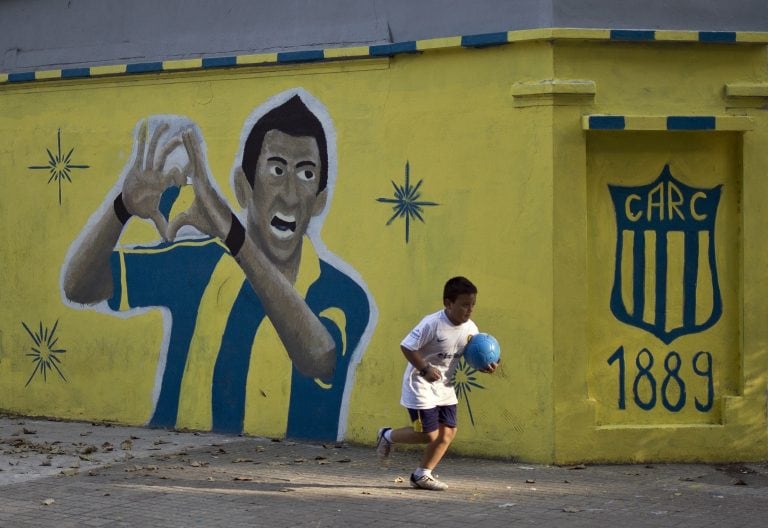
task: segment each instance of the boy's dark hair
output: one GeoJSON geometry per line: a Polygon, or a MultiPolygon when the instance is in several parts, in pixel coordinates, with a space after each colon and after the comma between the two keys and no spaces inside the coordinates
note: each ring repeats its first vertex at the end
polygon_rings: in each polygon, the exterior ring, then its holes
{"type": "Polygon", "coordinates": [[[462,276],[458,276],[452,278],[447,281],[444,287],[443,299],[454,302],[460,294],[477,294],[477,288],[470,280],[462,276]]]}
{"type": "Polygon", "coordinates": [[[262,147],[265,135],[271,130],[276,130],[295,137],[308,136],[316,140],[320,156],[321,166],[318,193],[326,187],[328,175],[328,157],[326,136],[322,125],[317,117],[306,106],[298,95],[294,95],[286,102],[272,109],[262,116],[252,128],[244,145],[242,164],[242,168],[248,182],[253,187],[257,163],[262,147]]]}

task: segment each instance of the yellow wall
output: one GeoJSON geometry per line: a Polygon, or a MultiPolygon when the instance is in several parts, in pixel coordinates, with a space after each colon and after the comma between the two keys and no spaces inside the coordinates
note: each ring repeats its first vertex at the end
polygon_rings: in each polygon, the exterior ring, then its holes
{"type": "MultiPolygon", "coordinates": [[[[765,303],[757,299],[765,265],[759,201],[766,191],[764,179],[766,157],[759,145],[766,141],[760,87],[765,85],[764,48],[720,45],[705,47],[684,43],[666,43],[653,46],[570,42],[557,46],[555,76],[565,79],[589,79],[596,87],[593,99],[575,109],[565,106],[555,132],[562,147],[556,154],[555,210],[560,220],[556,229],[556,326],[555,382],[556,448],[555,461],[564,462],[587,459],[610,461],[764,459],[766,446],[765,390],[765,303]],[[709,328],[688,330],[672,337],[618,319],[611,309],[611,292],[615,281],[617,230],[616,210],[607,186],[643,187],[655,182],[667,165],[674,179],[698,190],[721,189],[714,232],[715,261],[723,312],[709,328]],[[714,131],[672,131],[665,122],[668,116],[716,116],[714,131]],[[582,116],[625,115],[625,130],[597,130],[575,120],[577,110],[582,116]],[[728,97],[731,85],[749,84],[752,97],[728,97]],[[559,255],[567,255],[565,262],[557,263],[559,255]]],[[[693,263],[686,259],[681,230],[669,233],[666,261],[666,329],[684,325],[684,272],[693,263]]],[[[689,224],[700,240],[694,323],[701,326],[713,311],[714,297],[705,234],[689,224]]],[[[656,232],[644,235],[646,266],[641,273],[644,299],[642,320],[654,322],[658,281],[656,232]]],[[[632,312],[634,267],[631,258],[634,232],[622,230],[622,298],[632,312]]],[[[700,213],[688,198],[675,198],[673,213],[676,219],[700,213]]],[[[656,193],[651,210],[639,208],[637,199],[630,201],[629,212],[658,215],[661,203],[656,193]]],[[[669,221],[669,194],[663,208],[669,221]]]]}
{"type": "MultiPolygon", "coordinates": [[[[764,458],[768,452],[765,410],[766,364],[766,262],[760,213],[766,193],[766,122],[753,98],[726,100],[727,83],[766,84],[764,45],[634,44],[578,40],[533,40],[483,49],[440,48],[420,54],[343,62],[168,73],[0,86],[0,154],[3,282],[0,320],[0,409],[27,414],[140,424],[150,420],[155,373],[163,343],[163,317],[157,310],[129,317],[72,306],[61,298],[60,274],[70,246],[116,184],[130,156],[137,122],[156,114],[184,115],[196,124],[206,141],[208,165],[227,201],[237,203],[229,179],[245,118],[267,99],[286,90],[300,87],[325,105],[337,136],[338,174],[321,241],[359,275],[375,305],[374,327],[354,374],[345,439],[369,443],[380,425],[405,425],[407,417],[398,404],[404,361],[398,343],[422,316],[440,308],[443,282],[458,273],[470,277],[480,289],[473,320],[500,340],[504,362],[496,375],[473,374],[478,385],[459,404],[458,452],[545,462],[764,458]],[[650,332],[619,321],[610,310],[617,231],[608,185],[643,186],[655,181],[667,163],[675,179],[693,188],[723,187],[715,228],[717,269],[723,300],[723,315],[711,328],[664,343],[650,332]],[[403,218],[386,225],[394,212],[377,198],[393,196],[393,184],[403,185],[408,163],[411,186],[422,180],[420,199],[439,204],[423,208],[424,222],[412,218],[407,243],[403,218]],[[750,115],[749,130],[667,132],[657,115],[750,115]],[[680,354],[688,401],[681,411],[668,411],[660,401],[665,359],[672,350],[680,354]],[[639,409],[632,398],[637,356],[644,347],[653,355],[657,402],[650,411],[639,409]],[[704,398],[706,377],[691,371],[693,356],[702,350],[711,353],[714,397],[710,411],[696,411],[693,401],[704,398]],[[49,336],[54,325],[59,371],[36,372],[34,334],[49,336]],[[641,116],[629,126],[653,130],[585,130],[583,115],[641,116]],[[63,155],[72,150],[70,178],[58,183],[44,167],[57,154],[59,133],[63,155]],[[626,409],[617,407],[618,365],[607,360],[622,345],[625,351],[626,409]]],[[[206,428],[207,393],[197,394],[188,379],[178,426],[206,428]]],[[[245,433],[281,436],[284,417],[266,420],[247,416],[245,433]]],[[[132,220],[120,243],[149,243],[159,238],[151,225],[132,220]]],[[[289,371],[272,366],[275,390],[289,390],[289,371]]],[[[668,262],[680,266],[679,253],[668,262]]],[[[677,400],[671,386],[666,397],[677,400]]]]}

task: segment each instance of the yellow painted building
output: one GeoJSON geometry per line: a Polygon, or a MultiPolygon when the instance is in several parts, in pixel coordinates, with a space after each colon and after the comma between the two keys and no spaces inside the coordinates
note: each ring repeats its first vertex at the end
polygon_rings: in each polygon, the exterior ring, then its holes
{"type": "MultiPolygon", "coordinates": [[[[467,275],[480,289],[473,320],[501,342],[503,363],[494,376],[478,373],[460,362],[454,382],[460,396],[456,452],[538,462],[755,460],[767,457],[768,253],[763,202],[768,198],[766,33],[543,29],[359,47],[0,75],[3,301],[0,310],[0,409],[23,414],[160,426],[371,443],[379,426],[406,424],[407,416],[398,403],[404,360],[398,344],[422,316],[442,308],[442,285],[450,276],[467,275]],[[317,120],[327,142],[327,188],[315,190],[294,287],[315,316],[293,314],[296,325],[280,326],[280,303],[240,311],[248,282],[230,254],[233,230],[212,239],[181,233],[161,245],[162,226],[132,216],[119,202],[133,171],[151,173],[151,158],[167,162],[160,172],[183,186],[178,196],[163,194],[157,207],[172,222],[198,200],[187,165],[194,142],[204,171],[233,213],[248,227],[238,173],[252,125],[296,96],[317,120]],[[298,366],[291,342],[311,333],[298,323],[319,319],[337,344],[334,376],[298,366]],[[87,268],[77,257],[102,246],[108,268],[87,268]],[[190,131],[183,142],[162,143],[180,130],[190,131]],[[105,241],[104,223],[117,229],[118,239],[105,241]]],[[[284,204],[271,220],[273,234],[301,233],[302,217],[284,204]]],[[[257,295],[273,296],[276,283],[266,281],[257,295]]]]}

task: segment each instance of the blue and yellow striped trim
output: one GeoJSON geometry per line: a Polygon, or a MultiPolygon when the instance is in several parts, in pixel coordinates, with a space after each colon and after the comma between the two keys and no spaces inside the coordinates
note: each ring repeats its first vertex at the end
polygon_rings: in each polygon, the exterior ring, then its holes
{"type": "Polygon", "coordinates": [[[582,126],[583,130],[600,131],[745,131],[754,129],[754,121],[749,116],[735,116],[725,115],[721,116],[707,115],[668,115],[658,116],[622,115],[587,115],[582,117],[582,126]]]}
{"type": "Polygon", "coordinates": [[[127,64],[15,73],[0,73],[0,84],[21,83],[54,79],[59,80],[92,78],[110,75],[156,73],[184,70],[201,70],[237,67],[251,65],[291,65],[343,59],[357,59],[391,57],[439,49],[464,48],[483,48],[527,41],[568,39],[581,40],[599,40],[615,42],[686,42],[730,44],[746,43],[759,44],[768,44],[768,32],[639,30],[635,29],[597,29],[543,28],[536,29],[468,35],[453,37],[400,42],[391,44],[230,56],[177,60],[145,62],[127,64]]]}

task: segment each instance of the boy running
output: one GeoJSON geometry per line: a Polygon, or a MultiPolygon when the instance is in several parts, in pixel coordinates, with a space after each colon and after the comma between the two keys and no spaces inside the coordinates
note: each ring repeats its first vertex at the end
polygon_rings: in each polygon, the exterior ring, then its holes
{"type": "MultiPolygon", "coordinates": [[[[419,323],[401,342],[401,350],[408,362],[403,378],[401,398],[400,403],[408,410],[412,426],[392,430],[388,427],[380,428],[377,437],[377,451],[380,457],[385,458],[389,456],[393,444],[399,443],[414,444],[426,444],[420,465],[410,476],[412,487],[438,491],[447,489],[447,485],[436,478],[432,472],[443,457],[455,436],[457,424],[457,398],[452,382],[454,373],[467,343],[479,330],[470,317],[476,303],[477,289],[467,278],[459,276],[449,279],[445,285],[443,295],[444,309],[424,317],[419,323]]],[[[493,363],[482,372],[493,373],[497,364],[493,363]]]]}

